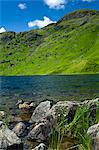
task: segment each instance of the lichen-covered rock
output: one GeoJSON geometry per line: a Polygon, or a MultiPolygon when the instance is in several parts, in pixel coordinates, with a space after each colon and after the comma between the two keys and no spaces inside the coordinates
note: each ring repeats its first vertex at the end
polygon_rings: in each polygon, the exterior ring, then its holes
{"type": "Polygon", "coordinates": [[[31,123],[36,123],[40,121],[44,118],[45,118],[47,114],[51,107],[51,102],[49,101],[46,101],[42,102],[38,105],[34,111],[30,120],[31,123]]]}
{"type": "Polygon", "coordinates": [[[20,137],[19,139],[16,134],[5,125],[4,126],[3,121],[0,126],[0,149],[5,149],[9,147],[10,146],[14,147],[12,146],[15,145],[13,146],[17,145],[16,146],[18,145],[18,147],[21,143],[20,137]]]}
{"type": "Polygon", "coordinates": [[[17,124],[16,125],[13,129],[13,130],[16,134],[18,137],[26,135],[26,130],[27,132],[26,125],[22,122],[20,122],[17,124]]]}
{"type": "Polygon", "coordinates": [[[88,129],[87,134],[89,135],[91,142],[91,146],[92,150],[99,150],[99,123],[97,124],[96,124],[92,126],[88,129]]]}
{"type": "Polygon", "coordinates": [[[40,144],[33,149],[31,150],[47,150],[47,148],[45,144],[42,143],[40,144]]]}

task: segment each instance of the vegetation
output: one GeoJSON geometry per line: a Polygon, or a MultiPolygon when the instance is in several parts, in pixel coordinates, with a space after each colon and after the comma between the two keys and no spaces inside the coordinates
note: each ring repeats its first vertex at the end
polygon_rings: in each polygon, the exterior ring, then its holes
{"type": "MultiPolygon", "coordinates": [[[[61,121],[58,116],[57,114],[56,125],[56,126],[53,130],[53,132],[51,136],[51,140],[49,148],[49,150],[51,149],[56,150],[61,150],[62,147],[61,146],[62,141],[64,137],[68,137],[69,139],[71,136],[73,140],[74,138],[76,142],[75,142],[74,146],[67,149],[65,150],[69,150],[77,148],[75,149],[78,150],[91,150],[91,147],[89,138],[87,134],[87,131],[89,127],[95,123],[99,122],[99,118],[94,118],[92,110],[93,112],[93,110],[97,110],[99,109],[99,105],[95,106],[94,105],[94,109],[89,106],[86,104],[84,105],[79,107],[76,111],[73,121],[68,124],[66,121],[66,118],[64,116],[64,112],[60,113],[62,114],[61,117],[61,121]]],[[[96,112],[96,117],[98,113],[99,112],[96,112]]]]}
{"type": "Polygon", "coordinates": [[[0,56],[0,62],[1,60],[0,66],[1,70],[0,75],[26,75],[53,74],[61,74],[82,73],[80,74],[89,73],[99,73],[99,23],[98,25],[99,19],[99,11],[87,10],[81,10],[74,12],[64,16],[63,18],[56,23],[55,24],[51,24],[41,29],[33,30],[26,32],[14,33],[16,32],[7,32],[0,34],[0,43],[1,47],[0,56]]]}

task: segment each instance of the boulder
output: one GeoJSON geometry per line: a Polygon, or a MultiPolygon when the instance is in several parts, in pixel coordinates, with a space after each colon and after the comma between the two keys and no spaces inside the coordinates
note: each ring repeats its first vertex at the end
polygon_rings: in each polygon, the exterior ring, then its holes
{"type": "Polygon", "coordinates": [[[17,124],[16,125],[13,129],[13,130],[19,138],[20,137],[27,135],[26,134],[26,130],[27,132],[26,125],[22,122],[20,122],[17,124]]]}
{"type": "Polygon", "coordinates": [[[50,117],[48,116],[53,116],[51,117],[52,119],[51,120],[53,124],[55,122],[57,114],[61,119],[62,114],[63,115],[65,116],[63,117],[67,117],[67,122],[70,123],[72,121],[75,114],[75,112],[77,108],[80,104],[78,102],[64,101],[60,101],[58,102],[54,105],[52,107],[47,114],[47,117],[46,118],[50,117]]]}
{"type": "Polygon", "coordinates": [[[95,98],[97,99],[87,100],[81,103],[81,105],[87,105],[89,107],[90,115],[90,119],[91,117],[93,121],[93,125],[96,121],[96,112],[98,111],[99,103],[99,98],[95,98]]]}
{"type": "Polygon", "coordinates": [[[41,105],[39,106],[44,106],[45,106],[45,107],[40,107],[38,106],[34,112],[32,116],[32,117],[34,116],[33,120],[32,121],[36,120],[34,121],[38,123],[36,123],[34,128],[29,132],[28,137],[29,140],[36,140],[40,142],[45,141],[47,141],[47,138],[48,140],[51,134],[52,128],[54,128],[56,124],[56,116],[58,112],[58,117],[59,115],[61,119],[61,114],[65,116],[66,117],[67,115],[68,120],[67,120],[68,122],[72,121],[77,107],[79,104],[75,102],[65,101],[61,101],[52,106],[51,110],[50,107],[50,102],[48,101],[47,109],[46,108],[46,105],[44,105],[45,102],[43,102],[39,104],[41,105]],[[44,112],[45,108],[47,111],[45,113],[45,110],[44,112]],[[42,113],[39,112],[43,112],[43,116],[42,113]],[[43,105],[41,104],[43,103],[44,104],[43,105]]]}
{"type": "Polygon", "coordinates": [[[6,149],[11,146],[13,150],[13,146],[16,146],[14,145],[19,146],[21,143],[20,137],[19,139],[16,134],[5,125],[4,124],[2,121],[0,124],[0,149],[6,149]]]}
{"type": "Polygon", "coordinates": [[[89,135],[91,142],[91,149],[94,150],[99,150],[99,123],[97,124],[96,124],[92,126],[88,129],[87,134],[89,135]]]}
{"type": "Polygon", "coordinates": [[[30,123],[36,123],[44,119],[46,116],[51,107],[51,102],[49,101],[46,101],[42,102],[38,105],[34,111],[30,120],[30,123]]]}
{"type": "Polygon", "coordinates": [[[27,135],[28,140],[32,140],[35,141],[35,140],[39,142],[46,141],[47,141],[48,137],[50,137],[51,129],[52,129],[50,123],[49,122],[45,120],[45,121],[42,122],[38,124],[29,132],[28,137],[27,135]]]}
{"type": "Polygon", "coordinates": [[[33,149],[31,150],[47,150],[47,148],[45,144],[42,143],[40,144],[33,149]]]}

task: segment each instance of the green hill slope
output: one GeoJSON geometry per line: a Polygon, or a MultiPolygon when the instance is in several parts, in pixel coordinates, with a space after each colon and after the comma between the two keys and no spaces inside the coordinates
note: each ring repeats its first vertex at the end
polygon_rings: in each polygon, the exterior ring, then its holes
{"type": "Polygon", "coordinates": [[[64,17],[55,24],[51,24],[41,29],[28,31],[29,32],[23,32],[17,33],[11,32],[7,32],[0,34],[0,43],[1,47],[0,54],[0,66],[1,70],[0,75],[26,75],[53,74],[60,74],[83,73],[99,73],[99,11],[87,10],[80,10],[75,12],[74,12],[64,16],[64,17]]]}

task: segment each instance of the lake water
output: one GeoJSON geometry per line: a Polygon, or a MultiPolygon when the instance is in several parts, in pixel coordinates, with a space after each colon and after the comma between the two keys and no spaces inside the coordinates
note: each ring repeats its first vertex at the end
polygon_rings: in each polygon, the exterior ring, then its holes
{"type": "Polygon", "coordinates": [[[27,101],[32,100],[38,103],[43,100],[48,99],[55,100],[53,101],[65,100],[69,100],[81,101],[87,99],[92,99],[98,97],[99,97],[99,75],[65,75],[61,76],[59,75],[56,75],[52,76],[11,76],[3,77],[5,76],[0,77],[0,86],[1,84],[0,91],[0,105],[1,107],[10,106],[15,106],[15,102],[16,103],[18,99],[23,99],[27,101]]]}
{"type": "MultiPolygon", "coordinates": [[[[59,76],[53,75],[55,76],[21,76],[3,77],[5,76],[0,77],[0,109],[6,111],[7,116],[11,115],[11,113],[14,117],[16,121],[18,117],[22,119],[24,121],[26,121],[30,119],[30,114],[28,117],[28,114],[21,114],[15,104],[17,103],[18,99],[22,99],[26,101],[28,101],[32,100],[36,103],[40,103],[39,102],[47,99],[52,100],[56,102],[60,100],[80,101],[82,101],[88,99],[93,99],[99,97],[99,75],[69,75],[59,76]]],[[[63,139],[66,140],[62,142],[61,146],[62,150],[64,150],[74,145],[75,144],[72,138],[72,140],[68,138],[69,139],[63,139]]],[[[37,145],[38,145],[38,143],[30,142],[27,140],[23,139],[24,146],[24,150],[31,149],[37,145]]]]}

